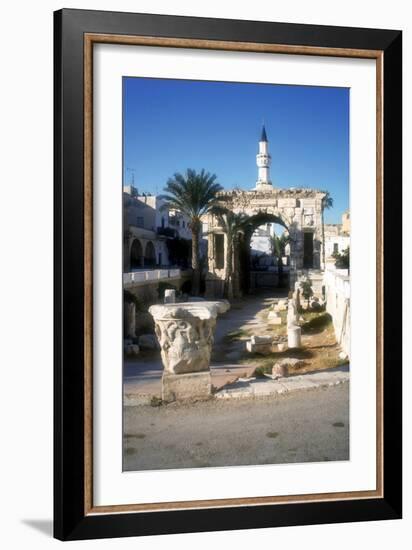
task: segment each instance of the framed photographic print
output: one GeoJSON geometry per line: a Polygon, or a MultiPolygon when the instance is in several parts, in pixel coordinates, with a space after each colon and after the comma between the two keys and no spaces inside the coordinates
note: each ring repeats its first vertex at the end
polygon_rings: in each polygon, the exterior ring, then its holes
{"type": "Polygon", "coordinates": [[[75,10],[55,12],[55,537],[66,540],[401,518],[402,503],[401,392],[401,164],[402,34],[397,31],[75,10]]]}

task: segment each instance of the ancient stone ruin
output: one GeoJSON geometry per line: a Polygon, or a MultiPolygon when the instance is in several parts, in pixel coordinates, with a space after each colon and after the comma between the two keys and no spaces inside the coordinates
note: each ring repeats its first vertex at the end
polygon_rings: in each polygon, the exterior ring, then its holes
{"type": "MultiPolygon", "coordinates": [[[[247,191],[237,189],[219,192],[219,205],[235,213],[243,213],[250,217],[250,232],[244,235],[234,252],[233,264],[235,268],[234,279],[235,295],[242,291],[242,257],[248,254],[250,243],[254,229],[265,223],[276,223],[282,226],[290,237],[287,254],[289,258],[290,274],[289,278],[290,288],[293,288],[301,270],[306,269],[321,270],[322,228],[322,202],[325,196],[325,192],[313,189],[283,189],[275,188],[270,185],[247,191]]],[[[225,264],[227,256],[226,251],[228,244],[227,236],[219,225],[218,218],[211,212],[206,219],[209,232],[208,239],[208,274],[206,282],[206,292],[209,297],[221,296],[227,267],[225,264]]]]}
{"type": "Polygon", "coordinates": [[[172,303],[152,306],[148,309],[155,322],[155,331],[161,350],[161,354],[164,371],[162,378],[162,399],[167,402],[189,398],[193,399],[208,398],[211,394],[210,360],[217,316],[227,311],[230,306],[228,301],[204,302],[172,303]]]}

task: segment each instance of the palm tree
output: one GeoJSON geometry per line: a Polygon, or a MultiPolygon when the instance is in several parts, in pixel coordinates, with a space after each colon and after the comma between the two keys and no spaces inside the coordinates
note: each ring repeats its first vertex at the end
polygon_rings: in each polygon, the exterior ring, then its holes
{"type": "Polygon", "coordinates": [[[282,233],[280,237],[276,235],[276,234],[271,237],[271,243],[272,253],[279,258],[286,255],[285,254],[285,249],[286,245],[291,241],[290,236],[285,233],[282,233]]]}
{"type": "Polygon", "coordinates": [[[283,268],[282,257],[285,256],[285,248],[287,244],[291,241],[290,235],[285,232],[279,236],[275,234],[271,238],[271,246],[273,255],[277,257],[278,261],[278,271],[279,281],[278,285],[281,287],[282,286],[283,268]]]}
{"type": "Polygon", "coordinates": [[[250,218],[245,213],[237,213],[218,205],[211,208],[211,213],[216,216],[220,227],[226,235],[227,242],[225,258],[225,270],[224,295],[229,299],[233,298],[234,292],[234,275],[238,275],[237,270],[238,266],[233,264],[237,262],[239,239],[240,234],[244,231],[250,218]]]}
{"type": "Polygon", "coordinates": [[[223,189],[220,184],[216,182],[217,175],[208,173],[203,169],[198,173],[192,169],[187,169],[186,174],[175,173],[173,177],[168,180],[164,190],[165,194],[160,197],[166,200],[166,207],[178,210],[183,214],[187,216],[189,220],[189,227],[192,233],[192,244],[193,294],[199,294],[200,288],[200,270],[199,247],[201,228],[201,220],[203,216],[207,214],[216,203],[216,199],[217,193],[223,189]]]}
{"type": "Polygon", "coordinates": [[[325,242],[324,219],[324,210],[326,209],[330,209],[333,205],[333,199],[330,195],[328,191],[324,191],[325,195],[322,199],[321,212],[322,220],[321,218],[322,228],[322,257],[323,269],[325,269],[325,242]]]}

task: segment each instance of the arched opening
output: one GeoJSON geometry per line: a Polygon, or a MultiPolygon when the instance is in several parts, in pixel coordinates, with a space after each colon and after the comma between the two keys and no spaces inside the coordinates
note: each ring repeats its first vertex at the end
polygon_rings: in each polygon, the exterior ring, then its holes
{"type": "Polygon", "coordinates": [[[250,216],[247,229],[242,238],[239,252],[240,286],[243,292],[249,291],[260,288],[274,288],[287,290],[289,286],[289,276],[291,240],[288,227],[280,216],[262,211],[250,216]]]}
{"type": "Polygon", "coordinates": [[[143,253],[142,246],[139,240],[140,239],[134,239],[131,246],[130,255],[130,266],[131,270],[133,270],[138,269],[143,267],[143,253]]]}
{"type": "Polygon", "coordinates": [[[155,248],[152,242],[148,241],[146,245],[144,257],[144,266],[147,267],[154,267],[156,264],[156,257],[155,248]]]}

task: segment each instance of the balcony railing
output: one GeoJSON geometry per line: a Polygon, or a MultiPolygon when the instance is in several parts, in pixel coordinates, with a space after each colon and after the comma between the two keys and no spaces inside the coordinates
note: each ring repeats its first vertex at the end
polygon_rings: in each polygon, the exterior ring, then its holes
{"type": "Polygon", "coordinates": [[[165,280],[173,278],[179,278],[181,275],[181,270],[176,268],[171,269],[158,269],[142,271],[130,272],[123,274],[123,281],[124,285],[138,284],[142,284],[146,282],[152,282],[165,280]]]}

